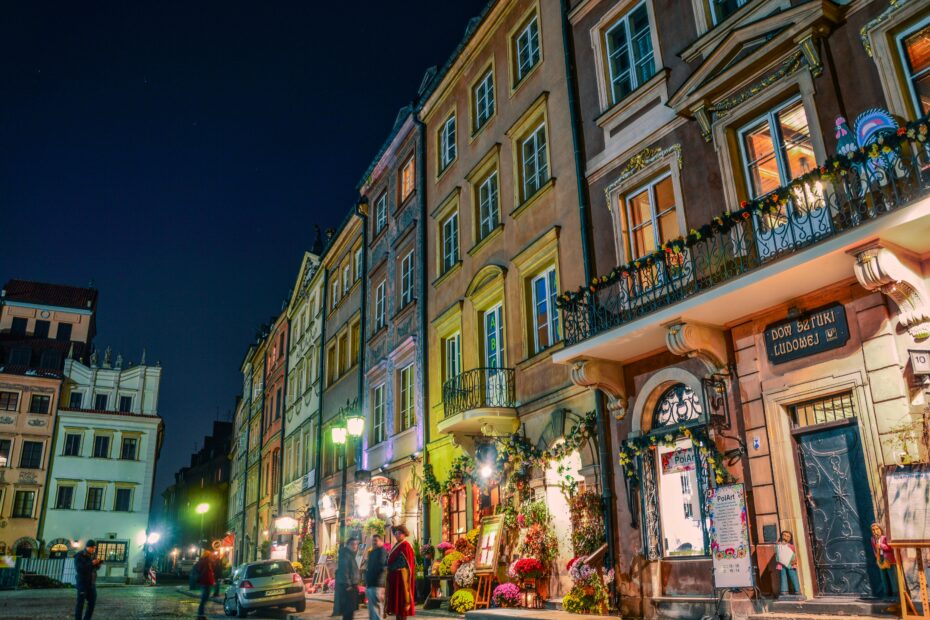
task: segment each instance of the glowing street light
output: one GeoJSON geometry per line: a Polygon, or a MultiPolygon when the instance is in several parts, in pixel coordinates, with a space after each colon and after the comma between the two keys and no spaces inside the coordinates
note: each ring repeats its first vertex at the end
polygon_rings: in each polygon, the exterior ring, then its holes
{"type": "Polygon", "coordinates": [[[210,507],[209,503],[203,502],[198,504],[195,508],[195,512],[200,515],[201,521],[200,536],[200,540],[202,544],[204,534],[204,518],[205,514],[209,511],[210,507]]]}
{"type": "Polygon", "coordinates": [[[151,532],[147,537],[147,543],[151,545],[158,544],[156,543],[160,540],[161,534],[157,532],[151,532]]]}
{"type": "Polygon", "coordinates": [[[485,464],[480,467],[479,473],[482,478],[487,479],[491,477],[493,473],[493,469],[489,464],[485,464]]]}
{"type": "Polygon", "coordinates": [[[339,445],[345,445],[347,440],[347,428],[340,426],[334,426],[331,430],[332,440],[334,444],[339,445]]]}
{"type": "Polygon", "coordinates": [[[347,417],[346,422],[347,431],[350,436],[357,438],[362,435],[364,428],[364,418],[357,414],[347,417]]]}

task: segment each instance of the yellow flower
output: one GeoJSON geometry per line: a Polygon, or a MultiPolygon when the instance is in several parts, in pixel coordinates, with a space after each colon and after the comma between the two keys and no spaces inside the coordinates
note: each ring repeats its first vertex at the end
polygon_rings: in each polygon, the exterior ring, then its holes
{"type": "Polygon", "coordinates": [[[723,482],[723,480],[722,476],[717,475],[715,481],[719,484],[723,482]]]}

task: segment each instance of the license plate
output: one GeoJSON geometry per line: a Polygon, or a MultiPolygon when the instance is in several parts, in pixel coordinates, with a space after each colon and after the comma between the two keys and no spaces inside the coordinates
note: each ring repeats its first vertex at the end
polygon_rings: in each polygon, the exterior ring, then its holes
{"type": "Polygon", "coordinates": [[[272,596],[281,595],[285,593],[285,589],[276,589],[272,590],[268,590],[265,592],[265,596],[272,596]]]}

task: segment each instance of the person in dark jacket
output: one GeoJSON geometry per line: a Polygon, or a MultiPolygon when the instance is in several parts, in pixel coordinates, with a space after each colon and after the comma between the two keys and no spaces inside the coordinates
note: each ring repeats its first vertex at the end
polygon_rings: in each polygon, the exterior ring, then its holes
{"type": "Polygon", "coordinates": [[[352,537],[343,545],[339,552],[335,583],[337,592],[342,594],[340,608],[343,620],[352,620],[354,614],[358,607],[358,588],[361,580],[360,571],[356,559],[359,543],[358,538],[352,537]]]}
{"type": "Polygon", "coordinates": [[[97,596],[96,587],[96,575],[103,561],[96,557],[96,542],[88,539],[84,550],[75,555],[73,559],[75,568],[77,597],[74,616],[75,620],[91,620],[94,610],[97,596]]]}
{"type": "Polygon", "coordinates": [[[215,584],[215,579],[213,569],[213,560],[211,550],[204,550],[202,556],[198,561],[194,568],[197,572],[197,582],[201,589],[200,603],[198,609],[198,620],[206,620],[205,611],[205,605],[210,596],[210,592],[215,584]]]}
{"type": "Polygon", "coordinates": [[[387,550],[385,549],[383,536],[376,534],[372,536],[372,548],[368,556],[365,574],[366,597],[369,614],[369,620],[382,620],[384,616],[384,597],[387,574],[387,550]]]}

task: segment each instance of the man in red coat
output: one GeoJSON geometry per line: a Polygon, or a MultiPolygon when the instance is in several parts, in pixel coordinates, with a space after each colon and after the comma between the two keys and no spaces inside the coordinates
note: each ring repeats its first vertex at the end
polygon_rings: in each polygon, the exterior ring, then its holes
{"type": "Polygon", "coordinates": [[[388,571],[385,612],[389,615],[396,615],[397,620],[403,620],[408,616],[415,616],[415,604],[414,600],[415,586],[415,560],[412,545],[406,540],[410,533],[404,525],[399,525],[392,528],[392,533],[396,542],[388,558],[388,571]]]}

